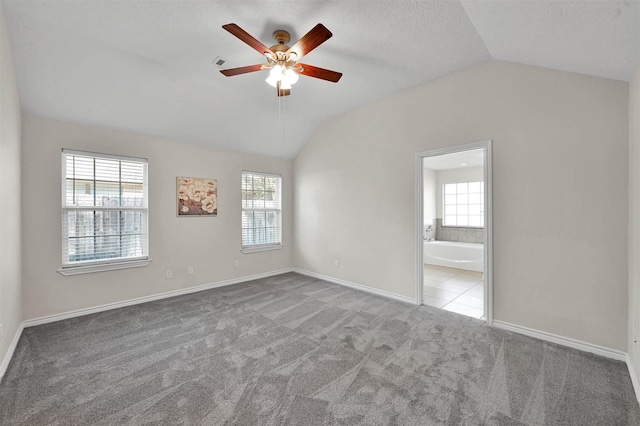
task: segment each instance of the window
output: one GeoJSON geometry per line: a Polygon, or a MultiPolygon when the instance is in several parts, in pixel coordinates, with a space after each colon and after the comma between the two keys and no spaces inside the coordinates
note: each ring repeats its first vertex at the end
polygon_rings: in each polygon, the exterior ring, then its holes
{"type": "Polygon", "coordinates": [[[146,265],[148,260],[147,160],[101,154],[62,150],[62,268],[60,272],[66,275],[71,274],[146,265]]]}
{"type": "Polygon", "coordinates": [[[444,217],[443,226],[484,227],[484,182],[465,182],[461,183],[447,183],[443,185],[444,211],[444,217]]]}
{"type": "Polygon", "coordinates": [[[281,248],[281,176],[277,175],[243,171],[242,176],[242,249],[246,251],[281,248]]]}

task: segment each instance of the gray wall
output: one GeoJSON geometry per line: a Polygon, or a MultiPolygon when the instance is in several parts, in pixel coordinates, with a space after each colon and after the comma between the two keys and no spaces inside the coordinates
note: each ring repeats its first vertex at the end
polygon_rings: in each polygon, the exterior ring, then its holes
{"type": "MultiPolygon", "coordinates": [[[[631,369],[630,373],[635,378],[636,392],[640,392],[640,332],[640,217],[640,64],[639,62],[630,86],[629,95],[629,219],[629,248],[628,252],[629,268],[628,280],[629,284],[628,295],[629,311],[628,334],[628,352],[631,369]]],[[[640,399],[640,393],[636,396],[640,399]]]]}
{"type": "Polygon", "coordinates": [[[436,225],[437,209],[436,211],[437,183],[436,179],[437,171],[423,167],[423,205],[424,209],[423,212],[424,216],[423,220],[424,238],[436,238],[436,225]],[[428,232],[426,230],[428,225],[432,225],[432,231],[428,232]]]}
{"type": "Polygon", "coordinates": [[[23,275],[25,318],[30,319],[226,280],[290,268],[292,263],[292,161],[226,151],[221,151],[159,138],[27,116],[23,116],[23,195],[23,220],[30,225],[23,230],[23,275]],[[61,148],[72,149],[148,158],[150,245],[151,264],[146,267],[64,277],[55,271],[61,267],[61,148]],[[279,250],[247,254],[241,253],[241,173],[242,169],[281,174],[283,178],[283,248],[279,250]],[[176,176],[218,178],[218,217],[176,217],[176,176]],[[165,269],[173,269],[173,279],[165,279],[165,269]],[[194,275],[188,275],[188,266],[194,266],[194,275]],[[234,267],[234,260],[239,260],[239,268],[234,267]]]}
{"type": "Polygon", "coordinates": [[[415,297],[416,245],[415,154],[421,151],[493,139],[494,239],[494,313],[497,320],[624,351],[627,346],[627,158],[629,138],[628,83],[499,61],[489,61],[325,120],[295,159],[295,267],[409,297],[415,297]],[[340,258],[339,268],[334,268],[334,258],[340,258]]]}
{"type": "Polygon", "coordinates": [[[20,182],[21,159],[21,114],[18,91],[13,66],[12,54],[10,46],[3,11],[0,5],[0,168],[0,324],[3,324],[2,335],[0,339],[0,363],[9,361],[4,358],[22,321],[21,280],[21,261],[20,256],[21,248],[21,187],[20,182]]]}

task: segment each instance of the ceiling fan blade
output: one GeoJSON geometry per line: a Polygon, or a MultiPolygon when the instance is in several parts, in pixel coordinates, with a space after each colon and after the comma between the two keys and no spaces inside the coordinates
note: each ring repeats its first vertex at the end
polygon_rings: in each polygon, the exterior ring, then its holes
{"type": "Polygon", "coordinates": [[[268,47],[256,39],[237,25],[238,24],[230,23],[222,26],[222,28],[226,30],[257,51],[263,56],[267,52],[271,54],[272,52],[268,47]]]}
{"type": "Polygon", "coordinates": [[[222,70],[220,72],[226,76],[228,77],[242,74],[254,72],[262,70],[262,65],[260,64],[256,64],[258,65],[253,65],[241,67],[222,70]]]}
{"type": "Polygon", "coordinates": [[[319,23],[299,40],[292,47],[288,49],[287,53],[290,54],[294,51],[297,56],[296,60],[298,60],[327,40],[332,37],[332,33],[320,23],[319,23]]]}
{"type": "Polygon", "coordinates": [[[310,65],[298,63],[297,66],[302,67],[302,71],[298,71],[299,74],[320,79],[336,83],[339,81],[342,76],[342,73],[310,65]]]}

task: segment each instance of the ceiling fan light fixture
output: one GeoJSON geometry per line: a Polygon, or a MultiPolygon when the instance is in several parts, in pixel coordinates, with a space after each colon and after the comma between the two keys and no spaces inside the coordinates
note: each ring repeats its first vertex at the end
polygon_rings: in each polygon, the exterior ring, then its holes
{"type": "Polygon", "coordinates": [[[290,68],[285,70],[283,74],[283,78],[289,85],[293,85],[294,84],[298,81],[299,77],[297,73],[292,69],[291,70],[290,68]]]}
{"type": "Polygon", "coordinates": [[[269,84],[274,87],[277,87],[277,82],[281,80],[282,79],[283,71],[281,66],[279,65],[274,65],[271,69],[269,73],[269,75],[265,81],[269,84]]]}
{"type": "Polygon", "coordinates": [[[292,69],[290,69],[283,65],[278,64],[273,67],[270,71],[269,75],[265,81],[270,85],[276,88],[279,81],[280,83],[280,89],[290,89],[292,85],[298,81],[299,77],[297,73],[292,69]]]}
{"type": "Polygon", "coordinates": [[[264,80],[273,87],[277,87],[278,79],[274,78],[270,75],[264,80]]]}

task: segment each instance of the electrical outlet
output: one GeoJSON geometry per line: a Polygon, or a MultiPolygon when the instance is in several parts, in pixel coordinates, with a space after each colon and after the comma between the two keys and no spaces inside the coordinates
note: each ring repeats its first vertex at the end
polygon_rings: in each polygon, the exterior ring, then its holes
{"type": "Polygon", "coordinates": [[[237,267],[235,268],[239,267],[239,262],[240,261],[236,260],[234,262],[234,267],[237,267]]]}
{"type": "Polygon", "coordinates": [[[194,273],[194,268],[193,266],[189,266],[188,269],[188,273],[189,275],[193,275],[194,273]]]}
{"type": "Polygon", "coordinates": [[[335,258],[334,263],[335,268],[339,268],[339,261],[340,260],[336,259],[335,258]]]}
{"type": "Polygon", "coordinates": [[[169,279],[172,278],[172,271],[171,269],[167,269],[165,274],[165,278],[169,279]]]}

